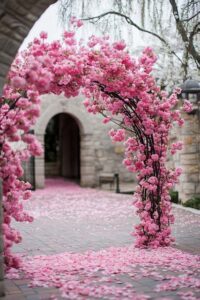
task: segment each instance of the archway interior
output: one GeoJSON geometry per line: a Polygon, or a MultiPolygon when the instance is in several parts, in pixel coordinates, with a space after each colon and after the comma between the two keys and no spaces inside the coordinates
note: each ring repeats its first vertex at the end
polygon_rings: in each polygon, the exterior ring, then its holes
{"type": "Polygon", "coordinates": [[[77,122],[73,117],[65,113],[61,113],[54,116],[49,122],[46,128],[45,135],[45,177],[62,177],[79,182],[80,178],[80,131],[77,122]]]}

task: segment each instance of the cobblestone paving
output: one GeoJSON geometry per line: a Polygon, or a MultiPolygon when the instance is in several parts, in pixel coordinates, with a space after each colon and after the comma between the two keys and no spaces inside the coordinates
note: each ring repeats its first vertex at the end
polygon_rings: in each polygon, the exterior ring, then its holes
{"type": "MultiPolygon", "coordinates": [[[[92,250],[96,251],[110,247],[122,247],[133,244],[133,238],[130,234],[133,230],[133,226],[139,221],[135,215],[131,195],[124,195],[108,192],[89,189],[83,189],[76,187],[72,184],[62,181],[57,181],[56,185],[52,180],[49,180],[46,189],[35,192],[31,201],[26,203],[26,208],[35,217],[35,221],[30,224],[14,224],[22,232],[23,240],[21,244],[15,247],[14,251],[22,254],[24,253],[32,256],[41,254],[48,255],[65,252],[69,252],[84,253],[85,251],[92,250]]],[[[173,247],[195,254],[200,254],[200,215],[183,209],[176,206],[173,208],[176,220],[173,229],[173,234],[176,239],[176,243],[173,247]]],[[[59,290],[54,288],[34,287],[28,287],[30,281],[26,279],[8,279],[5,281],[7,293],[5,300],[13,300],[62,299],[59,290]]],[[[189,288],[184,289],[184,292],[189,292],[188,296],[180,297],[176,290],[157,293],[154,290],[156,283],[152,278],[148,277],[139,280],[135,279],[130,282],[130,278],[125,276],[121,281],[125,280],[126,284],[134,282],[134,289],[139,293],[147,295],[152,299],[180,299],[191,300],[200,299],[200,294],[193,294],[189,288]]],[[[83,299],[91,299],[84,296],[83,299]]],[[[102,298],[105,299],[115,299],[113,298],[102,298]]]]}

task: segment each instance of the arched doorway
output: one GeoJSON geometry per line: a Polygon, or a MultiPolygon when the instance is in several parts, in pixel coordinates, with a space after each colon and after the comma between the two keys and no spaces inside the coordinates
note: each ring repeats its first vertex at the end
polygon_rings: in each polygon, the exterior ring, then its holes
{"type": "Polygon", "coordinates": [[[57,176],[66,178],[71,180],[80,181],[80,132],[79,127],[75,119],[70,114],[64,113],[59,113],[50,119],[46,128],[45,133],[44,143],[45,159],[45,176],[48,177],[57,176]]]}

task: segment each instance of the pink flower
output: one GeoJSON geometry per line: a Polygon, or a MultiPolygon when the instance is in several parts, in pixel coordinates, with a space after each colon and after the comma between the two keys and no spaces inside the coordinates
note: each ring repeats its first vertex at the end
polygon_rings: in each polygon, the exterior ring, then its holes
{"type": "Polygon", "coordinates": [[[103,123],[106,124],[109,122],[110,122],[111,118],[112,117],[107,117],[103,119],[103,123]]]}
{"type": "Polygon", "coordinates": [[[126,43],[125,45],[124,41],[119,41],[121,42],[115,42],[113,45],[115,49],[120,50],[124,50],[125,47],[126,49],[126,43]]]}
{"type": "Polygon", "coordinates": [[[152,153],[151,158],[153,161],[158,161],[159,159],[159,158],[158,154],[153,154],[152,153]]]}
{"type": "Polygon", "coordinates": [[[26,87],[26,81],[25,79],[21,77],[16,75],[17,76],[14,76],[11,80],[11,85],[15,88],[17,88],[22,89],[26,87]]]}
{"type": "Polygon", "coordinates": [[[65,38],[70,38],[74,37],[75,33],[76,32],[70,31],[65,31],[63,35],[65,38]]]}
{"type": "Polygon", "coordinates": [[[188,113],[189,113],[193,110],[193,106],[191,102],[187,100],[184,100],[183,110],[188,113]]]}
{"type": "Polygon", "coordinates": [[[124,129],[120,129],[116,130],[112,129],[109,131],[109,134],[113,141],[120,142],[124,140],[125,138],[125,131],[124,129]]]}
{"type": "Polygon", "coordinates": [[[31,196],[32,194],[30,190],[26,191],[25,191],[23,195],[23,199],[26,200],[28,200],[31,196]]]}
{"type": "Polygon", "coordinates": [[[42,31],[40,34],[40,38],[43,39],[47,39],[48,36],[46,32],[42,31]]]}
{"type": "Polygon", "coordinates": [[[172,143],[171,148],[171,154],[175,154],[177,151],[178,150],[182,150],[183,146],[183,142],[177,141],[179,142],[172,143]]]}
{"type": "Polygon", "coordinates": [[[79,21],[78,19],[76,25],[77,23],[77,27],[79,27],[83,26],[83,21],[79,19],[79,21]]]}
{"type": "Polygon", "coordinates": [[[79,19],[77,19],[77,18],[73,16],[72,18],[71,16],[70,23],[75,26],[80,27],[83,25],[83,21],[79,19]]]}

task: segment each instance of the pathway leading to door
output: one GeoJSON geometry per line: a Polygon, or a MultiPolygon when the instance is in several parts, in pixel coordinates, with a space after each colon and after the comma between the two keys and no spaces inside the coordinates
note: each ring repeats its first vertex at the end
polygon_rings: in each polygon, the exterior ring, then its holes
{"type": "MultiPolygon", "coordinates": [[[[31,201],[26,203],[26,208],[36,218],[32,224],[16,224],[23,235],[23,242],[14,249],[23,256],[24,279],[20,273],[20,279],[7,280],[8,295],[5,299],[10,300],[62,299],[61,295],[69,299],[129,299],[133,300],[152,299],[183,299],[191,300],[200,299],[200,295],[197,291],[200,286],[200,256],[194,255],[200,248],[200,216],[176,207],[174,211],[176,222],[173,228],[174,235],[176,239],[176,248],[153,250],[140,250],[133,247],[133,238],[130,234],[138,220],[135,214],[131,195],[124,195],[92,189],[84,189],[75,184],[59,179],[48,179],[45,190],[37,190],[34,194],[31,201]],[[188,251],[188,253],[177,250],[177,248],[188,251]]],[[[17,273],[11,271],[10,277],[19,277],[17,273]]]]}

